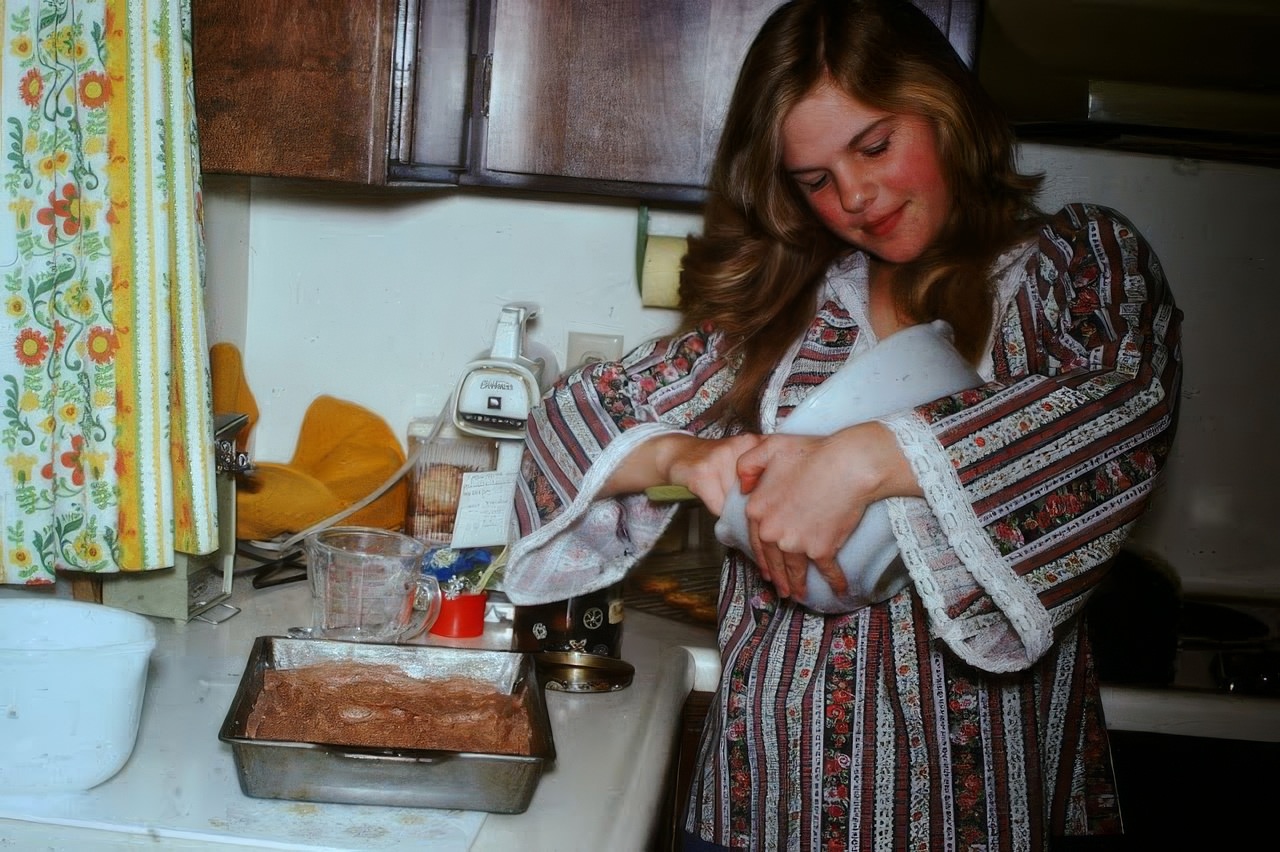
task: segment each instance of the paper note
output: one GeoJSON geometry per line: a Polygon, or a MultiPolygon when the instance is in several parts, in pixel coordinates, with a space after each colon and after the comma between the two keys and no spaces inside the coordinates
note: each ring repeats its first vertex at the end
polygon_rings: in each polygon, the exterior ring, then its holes
{"type": "Polygon", "coordinates": [[[498,546],[507,545],[517,472],[465,472],[462,481],[462,489],[451,542],[452,548],[498,546]]]}

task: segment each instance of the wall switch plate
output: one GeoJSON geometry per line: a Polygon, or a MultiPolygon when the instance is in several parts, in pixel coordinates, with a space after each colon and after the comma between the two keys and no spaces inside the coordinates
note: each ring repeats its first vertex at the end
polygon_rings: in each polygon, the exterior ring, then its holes
{"type": "Polygon", "coordinates": [[[570,332],[568,336],[567,355],[567,366],[572,369],[592,362],[617,360],[623,356],[623,335],[618,335],[575,332],[570,332]]]}

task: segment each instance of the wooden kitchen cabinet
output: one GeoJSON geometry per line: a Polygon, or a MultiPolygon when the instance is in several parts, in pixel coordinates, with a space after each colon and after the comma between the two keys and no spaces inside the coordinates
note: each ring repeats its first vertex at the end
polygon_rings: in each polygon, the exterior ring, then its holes
{"type": "Polygon", "coordinates": [[[661,852],[678,852],[683,848],[685,807],[697,767],[697,759],[702,733],[714,693],[703,691],[692,691],[682,707],[672,762],[668,774],[657,834],[650,846],[661,852]]]}
{"type": "MultiPolygon", "coordinates": [[[[666,201],[700,201],[742,58],[762,23],[778,5],[778,0],[616,0],[606,3],[581,0],[493,0],[487,29],[480,32],[489,53],[487,109],[473,128],[473,161],[462,182],[543,189],[597,192],[666,201]]],[[[978,0],[916,0],[971,60],[976,34],[978,0]]]]}
{"type": "Polygon", "coordinates": [[[495,0],[491,29],[491,77],[485,125],[475,143],[474,181],[501,185],[619,192],[659,198],[694,199],[700,194],[719,136],[720,125],[745,48],[777,0],[670,0],[661,4],[642,0],[618,0],[605,4],[582,0],[495,0]]]}
{"type": "Polygon", "coordinates": [[[305,0],[192,0],[194,83],[202,168],[208,172],[382,183],[386,177],[388,110],[398,0],[356,0],[316,3],[305,0]]]}
{"type": "MultiPolygon", "coordinates": [[[[193,0],[196,101],[205,171],[385,184],[431,183],[601,195],[656,201],[700,203],[723,117],[746,46],[778,0],[477,0],[337,0],[323,5],[296,0],[193,0]]],[[[917,0],[967,57],[972,57],[977,31],[978,0],[917,0]]]]}

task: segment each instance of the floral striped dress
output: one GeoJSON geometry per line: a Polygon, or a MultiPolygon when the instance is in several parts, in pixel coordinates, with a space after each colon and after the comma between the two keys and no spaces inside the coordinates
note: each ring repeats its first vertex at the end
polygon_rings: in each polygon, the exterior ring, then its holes
{"type": "MultiPolygon", "coordinates": [[[[708,842],[743,849],[986,850],[1046,849],[1051,836],[1114,832],[1120,829],[1099,694],[1079,611],[1147,505],[1171,447],[1180,378],[1179,312],[1153,250],[1125,218],[1102,207],[1072,204],[1048,219],[1036,237],[1002,257],[994,269],[996,320],[981,387],[884,418],[918,473],[925,498],[891,498],[889,512],[911,585],[889,600],[846,615],[822,617],[777,596],[747,555],[730,550],[722,572],[718,635],[723,672],[703,737],[685,827],[708,842]]],[[[714,438],[723,431],[704,414],[729,385],[735,366],[711,331],[651,341],[617,363],[596,364],[562,378],[533,416],[515,505],[521,532],[505,572],[505,590],[517,604],[555,600],[615,583],[653,545],[674,511],[639,496],[592,499],[623,457],[642,441],[675,429],[714,438]]],[[[857,254],[830,270],[813,322],[767,397],[762,422],[776,422],[852,355],[875,344],[867,317],[866,261],[857,254]]]]}

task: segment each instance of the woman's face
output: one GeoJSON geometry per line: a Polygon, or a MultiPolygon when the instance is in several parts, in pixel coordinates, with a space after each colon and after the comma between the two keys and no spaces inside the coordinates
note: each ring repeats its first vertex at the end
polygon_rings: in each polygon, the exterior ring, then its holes
{"type": "Polygon", "coordinates": [[[826,81],[816,87],[787,114],[782,125],[783,165],[817,216],[836,236],[886,262],[901,263],[915,260],[939,236],[950,214],[952,199],[942,171],[935,130],[928,120],[915,115],[890,113],[868,107],[826,81]]]}

